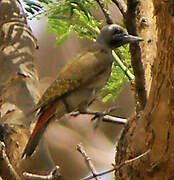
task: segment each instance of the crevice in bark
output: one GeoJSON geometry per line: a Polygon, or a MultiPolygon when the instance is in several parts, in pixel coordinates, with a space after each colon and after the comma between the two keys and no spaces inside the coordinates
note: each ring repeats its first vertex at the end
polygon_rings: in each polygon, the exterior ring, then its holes
{"type": "Polygon", "coordinates": [[[170,131],[168,131],[167,136],[167,140],[165,152],[167,152],[169,147],[170,134],[170,131]]]}

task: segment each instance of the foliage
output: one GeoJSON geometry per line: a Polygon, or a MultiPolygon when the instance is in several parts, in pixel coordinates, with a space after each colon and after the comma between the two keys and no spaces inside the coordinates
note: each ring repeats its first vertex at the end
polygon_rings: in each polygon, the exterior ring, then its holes
{"type": "MultiPolygon", "coordinates": [[[[39,12],[42,11],[43,7],[40,3],[30,0],[23,0],[24,4],[23,2],[22,4],[24,8],[24,12],[25,11],[27,16],[29,16],[29,14],[34,15],[34,14],[39,12]]],[[[46,0],[45,1],[46,3],[46,0]]]]}
{"type": "MultiPolygon", "coordinates": [[[[40,8],[40,11],[44,11],[43,15],[47,17],[48,27],[48,31],[57,34],[57,44],[60,45],[65,41],[71,32],[73,32],[80,38],[87,38],[93,40],[95,40],[100,28],[99,28],[103,20],[97,21],[92,14],[92,11],[98,10],[98,6],[96,6],[96,0],[54,0],[56,1],[50,0],[38,0],[42,5],[38,6],[38,3],[34,2],[30,0],[25,0],[26,4],[30,5],[30,9],[36,8],[34,9],[40,8]]],[[[118,65],[114,64],[113,66],[112,73],[110,79],[106,85],[101,92],[107,95],[103,99],[104,102],[111,98],[115,97],[121,89],[123,82],[124,81],[128,80],[123,72],[118,65]]],[[[129,45],[123,47],[117,48],[117,54],[127,67],[131,67],[130,62],[129,45]]],[[[107,9],[110,0],[101,0],[101,1],[107,9]]]]}
{"type": "Polygon", "coordinates": [[[92,9],[96,10],[96,6],[94,6],[94,1],[84,0],[65,0],[67,1],[63,1],[56,4],[52,4],[49,6],[50,8],[48,20],[49,27],[49,31],[58,34],[57,39],[59,44],[62,44],[67,38],[71,32],[72,32],[76,33],[79,38],[86,38],[94,40],[99,30],[98,27],[100,23],[100,22],[96,21],[92,15],[91,16],[90,10],[92,9]]]}
{"type": "MultiPolygon", "coordinates": [[[[102,100],[104,102],[108,101],[110,98],[113,99],[115,98],[122,88],[123,83],[129,80],[125,74],[116,63],[114,63],[112,69],[112,71],[111,76],[109,80],[102,90],[101,93],[102,94],[106,94],[102,100]]],[[[119,57],[130,71],[132,71],[130,58],[131,58],[129,51],[129,45],[125,45],[120,47],[116,50],[117,54],[119,57]]]]}
{"type": "MultiPolygon", "coordinates": [[[[59,0],[52,2],[54,1],[48,0],[39,0],[37,1],[41,2],[45,4],[45,9],[46,9],[43,14],[47,16],[48,28],[49,32],[51,32],[57,34],[57,39],[58,45],[61,45],[67,38],[71,32],[74,32],[80,38],[87,38],[93,40],[95,39],[98,32],[99,32],[99,28],[98,28],[101,23],[100,21],[95,20],[91,13],[91,10],[97,10],[96,1],[94,0],[59,0]]],[[[33,14],[34,10],[37,9],[37,12],[43,10],[44,8],[38,7],[37,3],[34,1],[29,0],[25,0],[25,4],[30,7],[31,11],[27,10],[29,13],[33,14]]],[[[110,0],[104,0],[105,4],[106,3],[110,0]]]]}

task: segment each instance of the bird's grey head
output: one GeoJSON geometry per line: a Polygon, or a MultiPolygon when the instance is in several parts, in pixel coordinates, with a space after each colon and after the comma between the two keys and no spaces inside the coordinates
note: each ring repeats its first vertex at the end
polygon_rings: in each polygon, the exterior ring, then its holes
{"type": "Polygon", "coordinates": [[[102,46],[106,48],[108,48],[113,49],[121,46],[128,43],[133,43],[141,41],[143,41],[143,39],[139,37],[135,36],[128,35],[120,26],[113,24],[104,27],[99,34],[97,38],[97,43],[98,43],[102,46]]]}

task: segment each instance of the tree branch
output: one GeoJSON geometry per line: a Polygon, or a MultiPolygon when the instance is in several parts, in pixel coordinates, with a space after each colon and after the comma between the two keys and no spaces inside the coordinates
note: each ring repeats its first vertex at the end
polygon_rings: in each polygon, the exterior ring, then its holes
{"type": "Polygon", "coordinates": [[[106,19],[106,23],[109,24],[113,24],[113,22],[110,16],[109,11],[105,9],[104,4],[99,1],[101,0],[96,0],[102,11],[106,19]]]}
{"type": "Polygon", "coordinates": [[[127,119],[122,118],[118,117],[111,116],[109,115],[105,115],[103,119],[103,122],[107,122],[121,124],[123,125],[127,123],[127,119]]]}
{"type": "MultiPolygon", "coordinates": [[[[104,175],[110,173],[114,171],[117,171],[122,168],[122,167],[131,163],[134,161],[136,161],[142,158],[147,155],[150,151],[150,148],[149,150],[142,154],[132,159],[128,160],[125,161],[119,164],[119,165],[112,169],[108,170],[105,171],[97,174],[95,174],[95,177],[103,176],[104,175]]],[[[94,176],[90,176],[90,177],[85,178],[82,180],[89,180],[94,178],[94,176]]]]}
{"type": "Polygon", "coordinates": [[[103,112],[95,112],[87,111],[72,113],[71,116],[77,116],[81,114],[93,115],[95,116],[91,118],[92,121],[97,119],[98,121],[96,123],[95,127],[98,127],[101,121],[105,122],[116,123],[121,124],[125,124],[127,123],[127,119],[118,117],[110,116],[109,114],[117,108],[118,107],[112,107],[107,110],[103,112]]]}
{"type": "Polygon", "coordinates": [[[88,156],[81,144],[78,144],[77,147],[77,149],[82,155],[85,160],[86,163],[89,169],[92,173],[93,174],[93,178],[96,178],[94,179],[98,180],[98,178],[96,176],[97,173],[93,164],[90,157],[88,156]]]}
{"type": "Polygon", "coordinates": [[[47,175],[40,175],[24,172],[23,175],[26,179],[33,180],[62,180],[63,178],[59,172],[59,166],[57,166],[47,175]]]}
{"type": "Polygon", "coordinates": [[[127,9],[127,6],[123,0],[112,0],[113,3],[117,6],[121,13],[123,17],[125,17],[127,9]]]}
{"type": "MultiPolygon", "coordinates": [[[[27,161],[25,167],[21,164],[26,162],[24,160],[22,163],[21,155],[23,151],[25,145],[28,139],[30,123],[35,119],[34,114],[29,115],[31,116],[26,116],[35,106],[40,97],[39,86],[38,78],[36,68],[34,61],[34,55],[38,47],[36,39],[27,23],[24,13],[19,0],[0,0],[0,43],[0,68],[1,66],[0,75],[0,136],[5,145],[5,150],[11,165],[20,176],[21,177],[24,168],[28,168],[29,163],[33,161],[31,158],[28,162],[27,161]]],[[[1,162],[0,160],[0,176],[4,179],[15,179],[13,178],[3,178],[3,175],[1,173],[3,171],[1,162]]],[[[43,151],[45,154],[44,159],[48,158],[49,165],[53,163],[43,149],[43,151]]],[[[40,165],[45,168],[48,164],[44,165],[40,165]]],[[[7,175],[11,173],[6,173],[7,175]]]]}

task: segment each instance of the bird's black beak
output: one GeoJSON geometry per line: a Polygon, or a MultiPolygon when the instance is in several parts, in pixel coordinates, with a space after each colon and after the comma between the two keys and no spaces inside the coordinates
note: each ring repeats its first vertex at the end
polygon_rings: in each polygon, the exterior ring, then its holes
{"type": "Polygon", "coordinates": [[[142,40],[144,39],[137,36],[128,35],[124,35],[122,38],[124,39],[122,39],[125,44],[130,43],[135,43],[140,41],[144,41],[142,40]]]}
{"type": "Polygon", "coordinates": [[[120,35],[116,35],[113,39],[110,44],[111,44],[111,48],[113,49],[129,43],[136,43],[144,40],[142,39],[144,38],[137,37],[139,36],[134,36],[126,34],[122,34],[120,35]]]}

